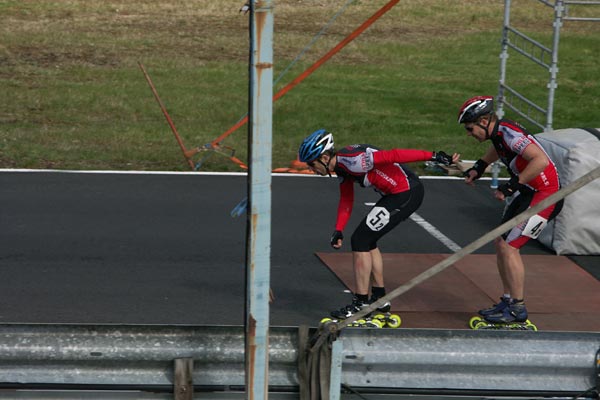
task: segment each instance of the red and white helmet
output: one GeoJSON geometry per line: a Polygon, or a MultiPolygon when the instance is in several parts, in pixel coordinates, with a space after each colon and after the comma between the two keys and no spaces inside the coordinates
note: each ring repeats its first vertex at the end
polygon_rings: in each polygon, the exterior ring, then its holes
{"type": "Polygon", "coordinates": [[[458,123],[476,122],[479,118],[479,117],[493,113],[493,96],[477,96],[468,100],[462,105],[458,114],[458,123]]]}

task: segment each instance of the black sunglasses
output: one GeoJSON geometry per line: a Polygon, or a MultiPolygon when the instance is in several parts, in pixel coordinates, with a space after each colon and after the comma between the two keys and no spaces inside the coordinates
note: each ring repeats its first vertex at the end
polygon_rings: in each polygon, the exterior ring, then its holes
{"type": "Polygon", "coordinates": [[[472,133],[474,128],[473,126],[465,126],[465,128],[468,132],[472,133]]]}

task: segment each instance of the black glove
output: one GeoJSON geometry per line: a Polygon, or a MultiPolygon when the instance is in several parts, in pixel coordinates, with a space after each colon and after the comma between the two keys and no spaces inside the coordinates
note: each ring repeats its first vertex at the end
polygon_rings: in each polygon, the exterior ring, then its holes
{"type": "Polygon", "coordinates": [[[344,238],[342,232],[338,230],[335,230],[332,235],[331,238],[331,242],[330,240],[332,247],[337,244],[338,240],[343,239],[344,238]]]}
{"type": "Polygon", "coordinates": [[[503,193],[505,197],[507,197],[511,196],[516,192],[522,189],[523,185],[518,182],[518,177],[512,176],[509,181],[498,186],[497,190],[503,193]]]}
{"type": "Polygon", "coordinates": [[[471,168],[467,169],[464,173],[464,177],[469,177],[471,171],[476,171],[476,176],[472,179],[474,180],[478,179],[482,176],[486,169],[489,164],[483,160],[482,159],[478,159],[471,168]]]}
{"type": "Polygon", "coordinates": [[[433,152],[433,154],[431,160],[444,165],[448,166],[452,164],[452,156],[450,156],[444,152],[442,151],[436,151],[438,152],[433,152]]]}

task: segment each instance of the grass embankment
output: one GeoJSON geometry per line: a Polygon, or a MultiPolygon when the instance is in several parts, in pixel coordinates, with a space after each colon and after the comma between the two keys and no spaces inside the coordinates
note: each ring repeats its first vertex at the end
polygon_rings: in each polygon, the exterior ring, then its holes
{"type": "MultiPolygon", "coordinates": [[[[21,0],[0,2],[0,168],[30,168],[142,170],[190,170],[137,64],[143,62],[187,147],[197,147],[209,143],[238,121],[247,112],[248,68],[248,16],[238,13],[242,0],[217,2],[172,0],[153,1],[21,0]]],[[[321,126],[334,132],[338,145],[360,142],[372,143],[382,147],[409,147],[462,152],[464,158],[477,158],[485,149],[467,136],[455,122],[458,107],[466,98],[478,94],[496,94],[498,89],[500,44],[503,10],[503,1],[403,0],[348,46],[274,105],[273,138],[273,167],[288,167],[302,138],[321,126]]],[[[554,127],[600,126],[600,70],[597,65],[600,22],[567,22],[561,31],[559,84],[555,102],[554,127]]],[[[275,4],[274,75],[278,76],[347,1],[305,1],[277,0],[275,4]]],[[[274,87],[279,90],[318,59],[387,2],[355,1],[274,87]]],[[[546,102],[548,72],[517,54],[510,54],[508,82],[543,106],[546,102]]],[[[550,47],[553,11],[537,1],[515,3],[512,24],[550,47]]],[[[247,131],[244,126],[222,143],[233,148],[240,159],[247,161],[247,131]]],[[[202,170],[237,171],[238,167],[226,158],[212,153],[202,163],[202,170]]]]}

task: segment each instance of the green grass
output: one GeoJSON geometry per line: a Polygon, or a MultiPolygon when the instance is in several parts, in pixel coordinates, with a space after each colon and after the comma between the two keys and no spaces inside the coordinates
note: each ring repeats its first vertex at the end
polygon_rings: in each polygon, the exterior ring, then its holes
{"type": "MultiPolygon", "coordinates": [[[[137,63],[143,62],[188,148],[201,147],[215,139],[246,114],[248,101],[248,17],[237,13],[243,1],[129,1],[47,0],[0,1],[0,13],[3,17],[0,41],[0,168],[18,168],[180,170],[189,169],[137,63]]],[[[403,0],[362,35],[273,105],[273,167],[288,167],[303,137],[321,126],[334,132],[338,146],[365,141],[385,148],[408,147],[461,152],[464,159],[477,159],[486,147],[467,137],[455,121],[458,108],[468,96],[498,93],[500,37],[504,2],[496,0],[403,0]]],[[[554,128],[600,126],[600,70],[597,65],[600,24],[567,22],[561,32],[558,84],[555,101],[554,128]]],[[[274,77],[279,75],[346,0],[318,1],[275,0],[274,77]]],[[[383,1],[355,1],[275,87],[281,89],[387,2],[383,1]]],[[[548,72],[512,52],[509,60],[508,83],[544,106],[548,72]]],[[[552,11],[535,1],[521,1],[512,22],[545,45],[551,44],[552,11]]],[[[245,125],[224,141],[242,161],[247,161],[247,129],[245,125]]],[[[203,160],[202,170],[236,171],[240,168],[226,158],[210,151],[203,160]]]]}

